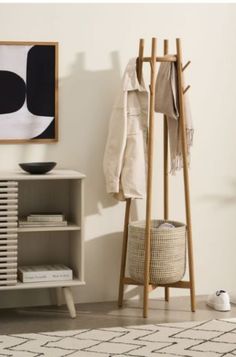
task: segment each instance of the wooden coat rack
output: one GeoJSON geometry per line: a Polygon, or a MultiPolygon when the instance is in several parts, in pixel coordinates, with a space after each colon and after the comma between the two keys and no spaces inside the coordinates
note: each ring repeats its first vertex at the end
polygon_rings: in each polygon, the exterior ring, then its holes
{"type": "MultiPolygon", "coordinates": [[[[195,293],[194,274],[193,257],[192,234],[192,230],[190,206],[189,180],[188,171],[186,135],[186,125],[184,105],[183,103],[184,95],[191,86],[184,88],[183,77],[183,72],[191,62],[189,60],[184,67],[182,64],[182,57],[181,40],[176,38],[176,55],[168,55],[168,40],[164,40],[164,57],[157,57],[157,39],[152,37],[152,46],[151,57],[144,57],[144,40],[140,38],[139,47],[139,55],[137,59],[137,73],[138,79],[141,83],[143,63],[147,62],[150,63],[151,74],[150,79],[149,129],[148,138],[148,159],[147,182],[146,217],[145,244],[145,254],[144,283],[142,284],[130,278],[125,276],[128,239],[128,227],[130,219],[131,198],[126,200],[126,205],[124,225],[123,242],[121,264],[118,305],[122,307],[123,303],[124,285],[143,285],[144,289],[143,304],[143,317],[147,317],[148,313],[148,293],[159,286],[165,288],[165,300],[169,302],[169,288],[177,288],[190,289],[191,305],[191,310],[195,312],[195,293]],[[164,285],[151,285],[149,280],[150,272],[150,237],[152,204],[152,187],[153,173],[154,111],[155,96],[156,66],[156,62],[176,62],[177,66],[178,97],[179,105],[179,128],[182,139],[183,165],[183,172],[185,199],[186,222],[188,257],[189,281],[180,281],[175,283],[164,285]]],[[[168,176],[169,172],[168,167],[168,136],[167,119],[164,114],[164,128],[163,128],[164,142],[164,219],[169,220],[169,193],[168,176]]]]}

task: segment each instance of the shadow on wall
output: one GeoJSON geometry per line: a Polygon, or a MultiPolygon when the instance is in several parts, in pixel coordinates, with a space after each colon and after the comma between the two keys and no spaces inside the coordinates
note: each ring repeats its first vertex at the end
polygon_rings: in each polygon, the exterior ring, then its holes
{"type": "MultiPolygon", "coordinates": [[[[114,300],[114,295],[118,300],[118,296],[121,256],[122,242],[122,232],[116,232],[89,240],[85,242],[86,265],[85,269],[86,275],[86,295],[93,297],[95,291],[102,301],[114,300]],[[89,257],[92,257],[92,263],[89,258],[89,257]],[[95,275],[98,279],[94,280],[95,275]]],[[[137,287],[127,290],[127,285],[125,288],[125,299],[137,298],[142,299],[142,293],[141,289],[137,287]]],[[[83,289],[81,289],[80,296],[83,300],[83,289]]]]}
{"type": "MultiPolygon", "coordinates": [[[[86,174],[85,189],[85,217],[98,214],[104,208],[119,204],[105,192],[105,181],[103,171],[103,158],[108,131],[109,120],[114,102],[121,84],[121,74],[119,56],[118,52],[111,52],[111,68],[97,71],[88,70],[85,63],[86,58],[84,53],[78,53],[71,67],[69,75],[60,81],[60,106],[59,110],[61,118],[60,123],[60,140],[61,144],[57,149],[61,158],[61,164],[65,167],[74,167],[86,174]]],[[[79,292],[80,300],[87,300],[87,296],[94,297],[94,290],[101,300],[112,300],[117,296],[119,280],[122,237],[122,231],[101,236],[94,235],[85,241],[85,257],[86,287],[79,292]]],[[[136,204],[132,204],[132,217],[137,216],[136,204]]],[[[138,293],[135,288],[128,292],[129,298],[138,293]]],[[[124,212],[126,203],[122,203],[124,212]]]]}
{"type": "Polygon", "coordinates": [[[111,52],[111,59],[112,67],[109,69],[94,71],[86,69],[84,53],[78,53],[76,59],[71,68],[69,76],[60,80],[60,98],[59,103],[61,103],[59,110],[62,120],[60,122],[60,135],[62,144],[59,149],[62,162],[64,167],[75,167],[87,175],[85,189],[86,204],[85,211],[86,216],[98,213],[100,208],[107,207],[117,204],[105,192],[105,184],[102,164],[108,130],[108,125],[113,103],[116,96],[121,79],[119,57],[118,52],[111,52]]]}
{"type": "Polygon", "coordinates": [[[201,202],[207,203],[211,203],[220,208],[227,206],[234,205],[236,202],[236,183],[235,179],[231,179],[231,181],[226,185],[228,186],[230,185],[232,194],[221,194],[217,193],[213,194],[205,194],[201,196],[199,196],[197,200],[201,202]]]}

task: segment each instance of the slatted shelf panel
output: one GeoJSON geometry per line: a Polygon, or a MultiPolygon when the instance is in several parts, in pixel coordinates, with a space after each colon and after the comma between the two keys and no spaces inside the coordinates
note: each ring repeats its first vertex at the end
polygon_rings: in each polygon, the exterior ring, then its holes
{"type": "Polygon", "coordinates": [[[15,181],[0,181],[0,286],[7,286],[16,285],[17,281],[17,239],[18,201],[18,183],[15,181]]]}

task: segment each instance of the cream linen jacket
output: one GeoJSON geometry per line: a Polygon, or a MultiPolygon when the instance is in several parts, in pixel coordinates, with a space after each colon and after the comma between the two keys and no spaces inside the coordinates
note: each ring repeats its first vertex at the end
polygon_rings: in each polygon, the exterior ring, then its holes
{"type": "Polygon", "coordinates": [[[146,191],[146,150],[148,119],[148,94],[142,77],[141,83],[139,83],[136,72],[136,58],[129,61],[124,74],[122,82],[122,87],[112,112],[109,125],[109,129],[103,164],[106,182],[106,191],[119,200],[124,200],[128,198],[144,198],[146,191]]]}

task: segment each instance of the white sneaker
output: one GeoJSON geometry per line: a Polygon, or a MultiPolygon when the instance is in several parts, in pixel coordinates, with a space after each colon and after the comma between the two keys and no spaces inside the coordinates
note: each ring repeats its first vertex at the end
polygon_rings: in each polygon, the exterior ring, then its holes
{"type": "Polygon", "coordinates": [[[231,307],[230,306],[230,301],[229,294],[224,290],[218,290],[213,294],[208,297],[207,301],[207,305],[208,305],[212,308],[218,311],[230,311],[231,307]]]}

